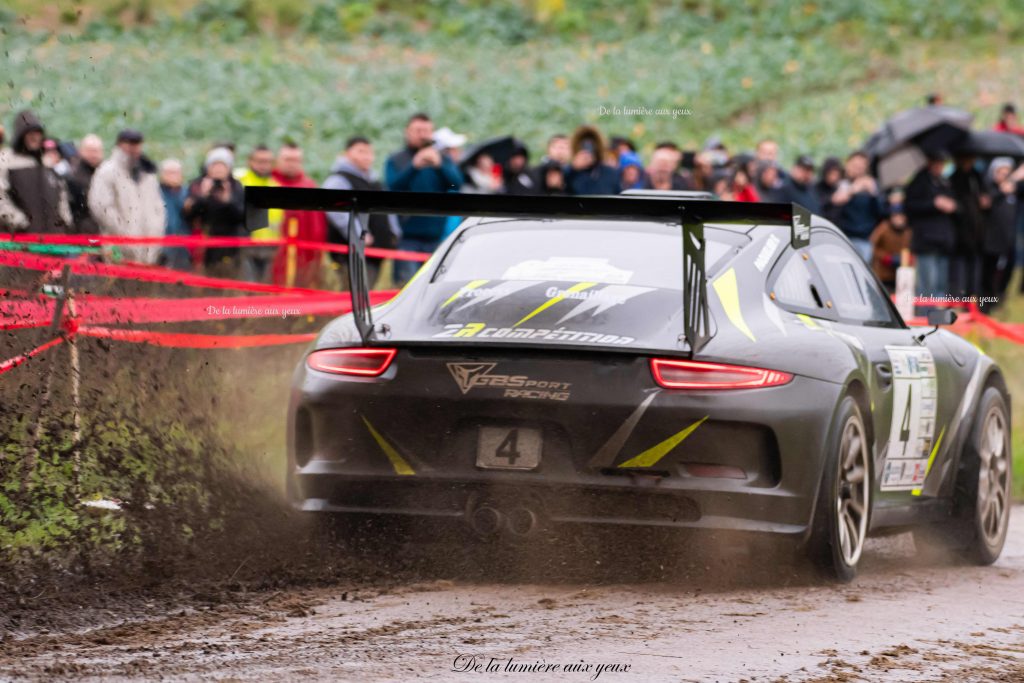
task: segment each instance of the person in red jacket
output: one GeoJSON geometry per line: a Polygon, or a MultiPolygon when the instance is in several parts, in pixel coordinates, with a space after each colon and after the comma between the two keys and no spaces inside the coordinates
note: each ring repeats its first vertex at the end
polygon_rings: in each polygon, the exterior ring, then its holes
{"type": "Polygon", "coordinates": [[[994,130],[1024,136],[1024,126],[1020,125],[1015,105],[1008,102],[1002,108],[1000,117],[994,127],[994,130]]]}
{"type": "MultiPolygon", "coordinates": [[[[286,245],[278,251],[272,266],[272,276],[274,284],[291,287],[318,287],[324,253],[320,250],[286,245]]],[[[327,226],[325,215],[321,212],[288,210],[284,212],[281,224],[282,237],[287,240],[326,242],[327,226]]],[[[278,152],[275,168],[272,173],[273,180],[281,187],[296,187],[313,188],[318,187],[317,183],[306,175],[303,168],[303,154],[301,148],[293,144],[285,144],[278,152]]]]}
{"type": "Polygon", "coordinates": [[[727,193],[723,194],[722,198],[734,201],[743,202],[757,202],[761,201],[760,197],[757,191],[754,187],[745,169],[741,168],[736,168],[733,173],[729,183],[729,189],[727,193]]]}

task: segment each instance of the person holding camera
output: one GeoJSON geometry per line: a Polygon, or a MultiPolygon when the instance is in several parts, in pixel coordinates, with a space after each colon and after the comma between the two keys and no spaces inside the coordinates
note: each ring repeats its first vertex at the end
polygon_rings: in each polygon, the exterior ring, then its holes
{"type": "MultiPolygon", "coordinates": [[[[459,191],[464,179],[455,162],[434,142],[434,125],[429,116],[423,113],[416,113],[408,120],[405,131],[405,146],[387,159],[385,166],[385,186],[392,191],[439,192],[459,191]]],[[[398,247],[403,250],[431,253],[436,249],[443,237],[447,219],[442,216],[405,216],[400,219],[403,236],[398,247]]],[[[395,261],[394,278],[399,287],[408,281],[417,270],[419,263],[411,261],[395,261]]]]}
{"type": "MultiPolygon", "coordinates": [[[[232,176],[233,154],[225,147],[216,147],[207,154],[204,166],[204,175],[192,181],[189,187],[183,210],[184,216],[193,225],[193,232],[210,237],[239,237],[246,236],[244,224],[245,210],[243,185],[232,176]]],[[[222,277],[238,277],[240,265],[239,247],[214,247],[205,249],[202,258],[207,274],[222,277]]]]}

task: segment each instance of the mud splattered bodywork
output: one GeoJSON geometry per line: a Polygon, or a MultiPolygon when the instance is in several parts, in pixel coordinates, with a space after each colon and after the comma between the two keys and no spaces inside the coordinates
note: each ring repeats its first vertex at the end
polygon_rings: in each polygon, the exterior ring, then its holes
{"type": "Polygon", "coordinates": [[[681,230],[678,220],[543,219],[530,215],[518,218],[468,218],[394,300],[372,310],[373,340],[368,341],[349,315],[329,323],[296,373],[290,404],[288,486],[294,504],[309,511],[393,513],[464,518],[482,525],[581,522],[747,530],[803,537],[810,531],[836,416],[846,396],[855,399],[870,447],[871,528],[937,521],[950,513],[959,459],[982,390],[1002,381],[992,361],[951,332],[908,329],[869,270],[834,226],[814,215],[803,225],[759,218],[701,222],[699,233],[681,230]],[[317,369],[318,354],[370,347],[394,350],[393,358],[374,377],[317,369]],[[701,237],[701,298],[686,280],[686,239],[701,237]],[[707,308],[706,329],[699,339],[687,333],[687,311],[695,305],[707,308]]]}

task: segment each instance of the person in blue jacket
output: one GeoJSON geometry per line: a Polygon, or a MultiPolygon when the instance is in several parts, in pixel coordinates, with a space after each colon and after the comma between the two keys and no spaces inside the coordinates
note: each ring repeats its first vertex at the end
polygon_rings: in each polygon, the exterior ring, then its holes
{"type": "MultiPolygon", "coordinates": [[[[423,113],[416,113],[408,120],[405,131],[405,147],[390,156],[385,163],[385,182],[387,189],[392,191],[437,192],[457,191],[462,186],[463,178],[456,165],[448,155],[433,145],[434,127],[430,117],[423,113]]],[[[446,217],[428,216],[407,216],[400,219],[403,236],[399,244],[399,249],[427,253],[432,253],[443,239],[446,217]]],[[[409,280],[415,272],[419,264],[413,261],[395,261],[394,276],[396,284],[400,286],[409,280]]]]}

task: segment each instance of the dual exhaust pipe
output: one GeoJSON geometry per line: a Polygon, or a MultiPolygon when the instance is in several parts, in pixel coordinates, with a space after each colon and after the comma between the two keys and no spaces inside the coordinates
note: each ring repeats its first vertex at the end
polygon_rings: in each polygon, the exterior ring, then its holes
{"type": "Polygon", "coordinates": [[[488,502],[484,502],[470,510],[467,519],[472,530],[479,536],[483,538],[492,538],[502,534],[513,540],[523,540],[536,534],[540,527],[540,517],[534,509],[525,505],[516,505],[506,508],[499,507],[488,502]]]}

